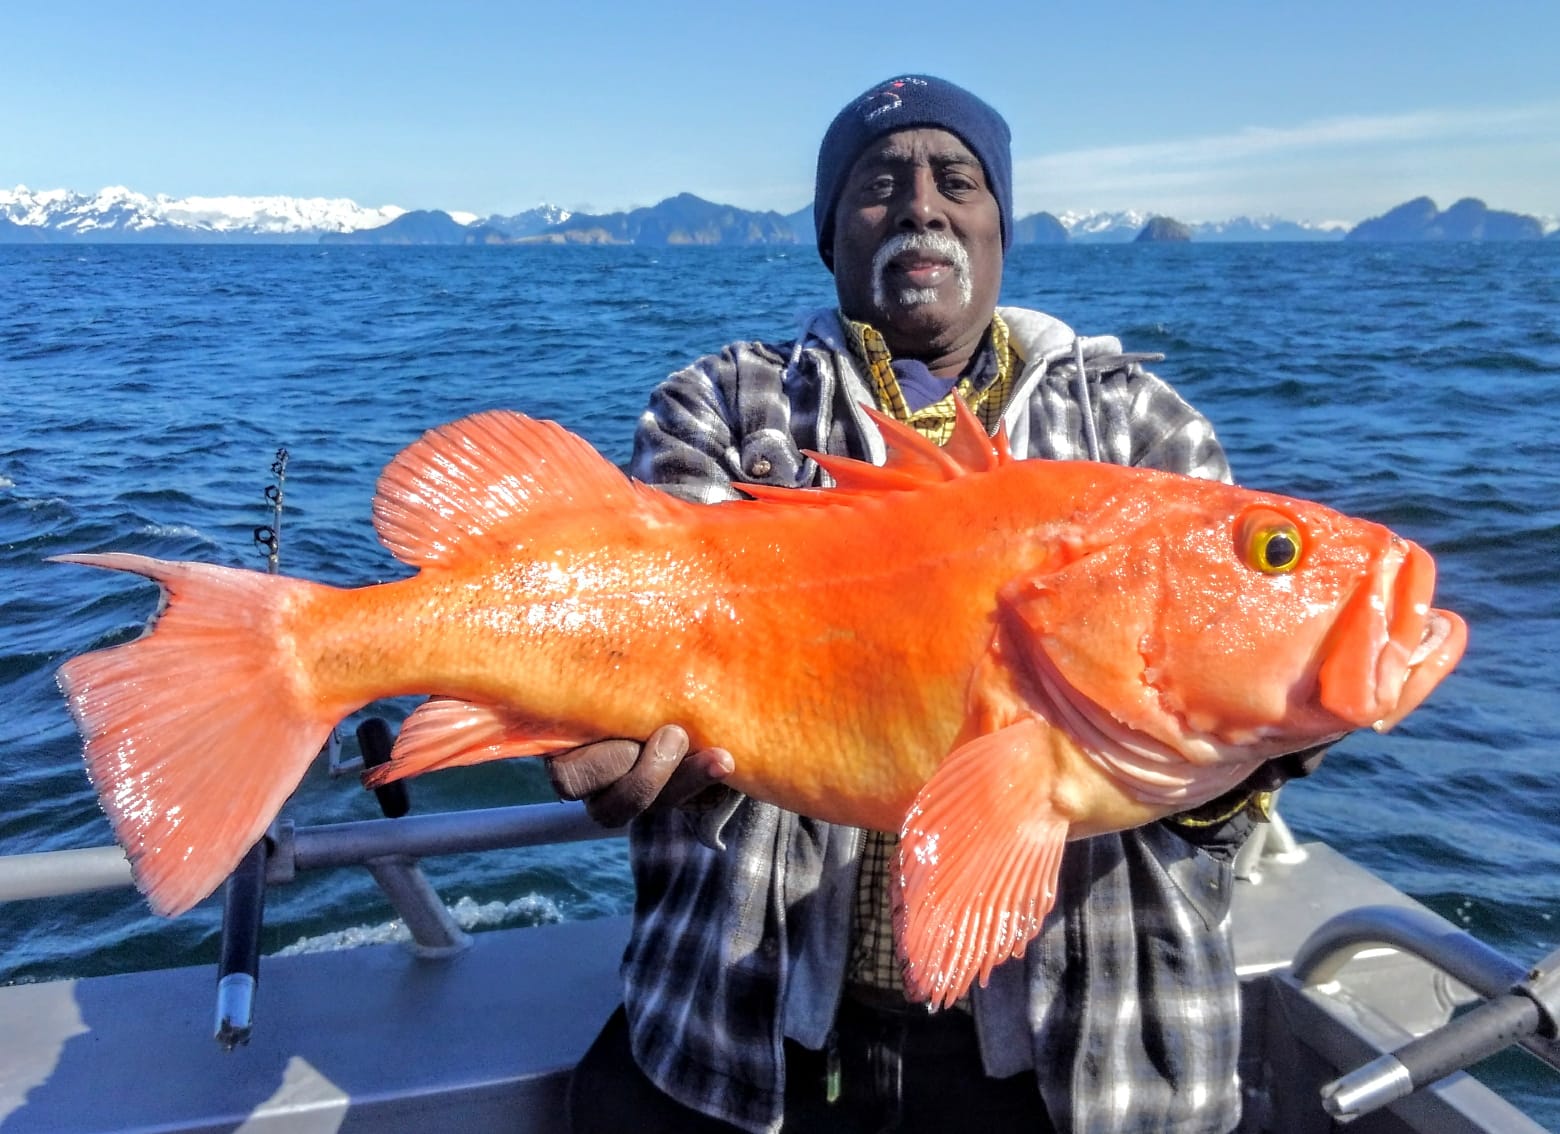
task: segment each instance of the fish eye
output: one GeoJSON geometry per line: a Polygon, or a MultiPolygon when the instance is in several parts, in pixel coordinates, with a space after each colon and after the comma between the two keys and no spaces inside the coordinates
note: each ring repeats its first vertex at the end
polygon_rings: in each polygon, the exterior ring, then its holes
{"type": "Polygon", "coordinates": [[[1266,574],[1282,574],[1292,572],[1298,565],[1302,556],[1303,546],[1299,529],[1293,521],[1275,512],[1263,510],[1247,516],[1241,524],[1239,548],[1246,564],[1256,570],[1266,574]]]}

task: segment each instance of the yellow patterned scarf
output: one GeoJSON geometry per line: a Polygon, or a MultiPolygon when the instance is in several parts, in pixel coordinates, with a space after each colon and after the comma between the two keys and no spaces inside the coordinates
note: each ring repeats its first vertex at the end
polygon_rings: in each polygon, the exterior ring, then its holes
{"type": "Polygon", "coordinates": [[[1012,346],[1008,329],[1002,319],[994,313],[990,332],[997,370],[995,378],[978,390],[967,376],[960,379],[946,398],[911,413],[892,367],[892,357],[880,333],[868,324],[850,320],[841,313],[840,319],[847,332],[852,351],[868,373],[880,409],[941,446],[951,437],[955,416],[954,396],[964,400],[990,434],[996,430],[1015,378],[1023,362],[1012,346]]]}

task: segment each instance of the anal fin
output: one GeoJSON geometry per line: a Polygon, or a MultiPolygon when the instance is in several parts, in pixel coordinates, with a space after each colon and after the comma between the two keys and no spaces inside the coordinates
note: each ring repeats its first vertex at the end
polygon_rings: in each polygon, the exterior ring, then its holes
{"type": "Polygon", "coordinates": [[[429,771],[515,757],[545,755],[587,743],[600,737],[575,733],[551,724],[533,721],[495,706],[481,705],[452,698],[435,697],[416,708],[403,724],[392,751],[392,760],[365,773],[362,781],[368,789],[429,771]]]}
{"type": "Polygon", "coordinates": [[[1051,799],[1057,773],[1045,723],[1036,717],[1026,718],[962,744],[943,762],[918,795],[904,822],[895,877],[895,932],[909,998],[943,1008],[962,997],[977,977],[984,986],[997,964],[1022,954],[1054,905],[1068,823],[1056,813],[1051,799]]]}

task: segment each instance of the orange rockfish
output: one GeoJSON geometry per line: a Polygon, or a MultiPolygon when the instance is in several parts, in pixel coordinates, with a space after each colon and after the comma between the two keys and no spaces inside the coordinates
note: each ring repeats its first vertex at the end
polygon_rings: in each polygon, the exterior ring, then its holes
{"type": "Polygon", "coordinates": [[[822,492],[743,486],[756,500],[697,506],[631,480],[559,425],[491,411],[431,431],[392,460],[379,481],[373,516],[381,540],[418,574],[400,581],[348,590],[243,570],[117,554],[60,556],[63,560],[143,574],[163,586],[164,605],[143,638],[65,662],[59,679],[85,740],[87,767],[140,886],[157,912],[177,915],[211,892],[266,829],[339,719],[378,697],[435,693],[406,720],[391,762],[367,777],[373,782],[489,759],[546,753],[608,737],[643,738],[666,721],[684,724],[694,746],[725,746],[734,758],[731,787],[821,820],[901,832],[897,934],[911,995],[944,1005],[1026,945],[1051,907],[1065,841],[1142,824],[1193,807],[1237,785],[1265,759],[1325,742],[1361,726],[1390,727],[1419,703],[1459,659],[1467,636],[1461,618],[1430,607],[1435,568],[1424,550],[1379,526],[1309,503],[1167,473],[1096,463],[1015,460],[965,413],[946,449],[878,416],[890,452],[885,466],[820,455],[836,486],[822,492]]]}

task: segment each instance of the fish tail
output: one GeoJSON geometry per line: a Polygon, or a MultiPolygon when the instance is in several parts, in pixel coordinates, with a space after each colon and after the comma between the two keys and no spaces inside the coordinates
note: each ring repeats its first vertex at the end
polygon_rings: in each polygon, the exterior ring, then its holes
{"type": "Polygon", "coordinates": [[[55,556],[58,561],[131,572],[157,581],[163,590],[162,605],[145,634],[135,641],[71,658],[60,667],[57,678],[83,738],[88,773],[139,886],[156,912],[173,917],[213,892],[265,831],[343,714],[313,694],[295,659],[291,611],[321,586],[294,579],[205,564],[167,562],[128,553],[55,556]]]}

